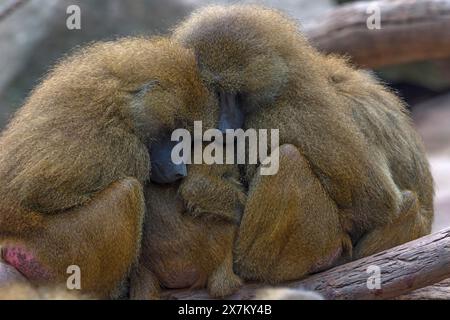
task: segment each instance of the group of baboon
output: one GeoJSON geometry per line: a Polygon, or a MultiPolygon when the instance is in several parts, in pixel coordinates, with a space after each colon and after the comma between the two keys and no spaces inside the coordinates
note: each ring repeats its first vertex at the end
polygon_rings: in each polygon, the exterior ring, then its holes
{"type": "Polygon", "coordinates": [[[398,245],[429,233],[433,216],[433,183],[421,141],[413,128],[403,102],[366,71],[358,70],[339,57],[323,55],[311,46],[299,30],[297,23],[278,11],[254,5],[208,6],[194,13],[167,37],[149,38],[128,38],[94,44],[77,52],[56,65],[35,89],[0,137],[0,241],[3,264],[15,269],[36,287],[65,286],[68,266],[77,264],[81,271],[82,293],[97,298],[157,298],[161,288],[207,288],[212,297],[224,297],[232,294],[247,280],[271,284],[302,278],[309,274],[398,245]],[[259,165],[187,165],[187,175],[170,164],[170,159],[159,153],[168,150],[170,133],[177,128],[192,130],[194,121],[202,121],[205,128],[234,129],[280,129],[279,170],[276,175],[261,175],[259,165]],[[150,182],[152,176],[158,176],[161,183],[150,182]]]}

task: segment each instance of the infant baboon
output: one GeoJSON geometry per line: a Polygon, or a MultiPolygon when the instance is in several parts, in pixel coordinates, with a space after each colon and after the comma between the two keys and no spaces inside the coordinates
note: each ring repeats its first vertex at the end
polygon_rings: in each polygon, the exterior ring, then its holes
{"type": "MultiPolygon", "coordinates": [[[[35,284],[47,286],[66,284],[68,266],[75,265],[81,269],[81,285],[83,292],[101,298],[116,296],[139,252],[144,209],[143,184],[147,181],[150,171],[150,159],[148,149],[154,139],[164,132],[189,125],[201,115],[210,96],[199,80],[193,53],[168,39],[129,38],[116,41],[95,44],[80,51],[59,63],[37,87],[0,137],[0,244],[5,262],[17,269],[35,284]]],[[[176,180],[181,173],[174,169],[168,182],[176,180]]]]}
{"type": "Polygon", "coordinates": [[[212,92],[217,94],[221,107],[218,127],[222,130],[242,127],[257,129],[279,129],[280,141],[280,171],[274,176],[263,176],[254,167],[246,166],[246,181],[249,185],[248,200],[240,226],[235,251],[236,269],[242,278],[276,282],[299,278],[308,273],[332,266],[350,253],[357,258],[406,242],[429,233],[433,214],[433,184],[428,163],[419,137],[412,127],[404,104],[393,94],[367,73],[353,68],[345,61],[336,57],[322,55],[309,45],[295,22],[276,11],[258,6],[235,5],[207,7],[196,12],[175,30],[173,37],[187,47],[194,49],[202,79],[212,92]]]}
{"type": "MultiPolygon", "coordinates": [[[[188,165],[188,176],[181,182],[169,185],[161,185],[150,183],[144,189],[147,208],[144,225],[141,255],[136,271],[132,274],[130,286],[131,290],[130,295],[132,299],[154,299],[159,297],[160,287],[169,288],[207,288],[210,295],[214,297],[223,297],[234,293],[241,285],[241,280],[233,273],[233,257],[232,252],[237,228],[245,202],[244,190],[239,181],[239,169],[233,165],[188,165]],[[195,203],[196,207],[190,205],[195,203]]],[[[157,143],[157,148],[151,150],[152,167],[164,168],[171,159],[171,150],[174,144],[167,139],[157,143]]]]}

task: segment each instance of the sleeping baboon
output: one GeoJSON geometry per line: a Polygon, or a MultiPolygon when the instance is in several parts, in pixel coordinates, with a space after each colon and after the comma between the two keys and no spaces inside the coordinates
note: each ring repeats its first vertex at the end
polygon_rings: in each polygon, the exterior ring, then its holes
{"type": "MultiPolygon", "coordinates": [[[[188,165],[188,175],[183,181],[168,185],[159,185],[151,182],[144,188],[146,204],[146,211],[140,259],[136,270],[132,273],[130,285],[130,295],[132,299],[155,299],[159,297],[160,287],[169,288],[207,288],[212,297],[222,297],[232,294],[241,286],[241,280],[233,273],[233,258],[232,254],[237,227],[241,217],[246,198],[244,190],[239,181],[240,176],[238,167],[233,165],[193,165],[188,165]]],[[[171,162],[171,151],[174,143],[164,139],[151,149],[152,171],[155,167],[164,173],[166,164],[171,162]]]]}
{"type": "MultiPolygon", "coordinates": [[[[186,126],[199,118],[204,104],[211,97],[199,80],[193,53],[168,39],[127,38],[116,41],[95,44],[83,49],[59,63],[33,92],[0,137],[0,240],[4,261],[17,269],[34,284],[51,285],[66,284],[68,266],[75,265],[80,266],[82,292],[101,298],[117,296],[121,286],[138,254],[144,210],[143,184],[147,181],[150,171],[150,160],[148,148],[163,132],[186,126]]],[[[176,180],[185,173],[175,168],[167,182],[176,180]]]]}
{"type": "Polygon", "coordinates": [[[246,181],[249,185],[248,200],[239,229],[235,251],[236,269],[242,278],[276,282],[299,278],[310,272],[329,267],[346,258],[348,252],[357,258],[412,240],[429,232],[433,215],[433,184],[428,165],[420,139],[412,127],[404,104],[392,93],[366,72],[355,69],[343,59],[322,55],[309,45],[295,22],[277,11],[257,6],[234,5],[208,7],[198,11],[175,29],[173,37],[187,47],[194,49],[202,79],[212,92],[217,92],[221,107],[218,127],[223,130],[230,128],[279,129],[280,139],[280,171],[274,176],[263,176],[252,166],[246,166],[246,181]]]}

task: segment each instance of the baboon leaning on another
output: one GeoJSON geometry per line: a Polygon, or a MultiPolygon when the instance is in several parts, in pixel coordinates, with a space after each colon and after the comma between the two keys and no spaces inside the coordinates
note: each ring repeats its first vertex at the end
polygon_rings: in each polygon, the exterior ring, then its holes
{"type": "Polygon", "coordinates": [[[356,69],[340,58],[322,55],[309,45],[295,22],[277,11],[253,5],[209,6],[196,12],[174,30],[174,39],[194,50],[202,78],[211,92],[217,93],[221,108],[217,126],[223,130],[241,127],[259,129],[280,129],[280,170],[274,176],[262,176],[254,166],[246,166],[246,181],[249,185],[248,200],[239,229],[235,250],[236,270],[242,278],[275,282],[299,278],[308,273],[332,266],[349,255],[359,258],[408,241],[429,233],[433,216],[433,182],[420,138],[414,130],[403,103],[392,93],[367,73],[356,69]],[[223,116],[231,112],[235,117],[223,116]]]}
{"type": "MultiPolygon", "coordinates": [[[[137,257],[140,246],[144,205],[143,186],[150,175],[150,158],[148,149],[159,136],[176,128],[189,126],[200,117],[210,96],[199,80],[193,53],[168,39],[127,38],[116,41],[95,44],[83,49],[59,63],[37,87],[0,137],[0,244],[4,262],[15,268],[34,284],[46,286],[66,285],[68,266],[75,265],[80,268],[82,291],[96,297],[104,298],[118,296],[121,286],[137,257]]],[[[176,167],[171,174],[178,175],[176,167]]]]}

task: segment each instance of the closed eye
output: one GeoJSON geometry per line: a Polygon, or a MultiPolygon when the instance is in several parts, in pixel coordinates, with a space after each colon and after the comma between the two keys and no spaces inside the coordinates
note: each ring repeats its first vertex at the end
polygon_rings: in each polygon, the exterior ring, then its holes
{"type": "Polygon", "coordinates": [[[160,84],[161,83],[157,80],[152,80],[144,84],[140,87],[134,90],[130,90],[129,93],[130,93],[137,96],[138,97],[142,97],[146,95],[149,92],[156,86],[160,84]]]}

